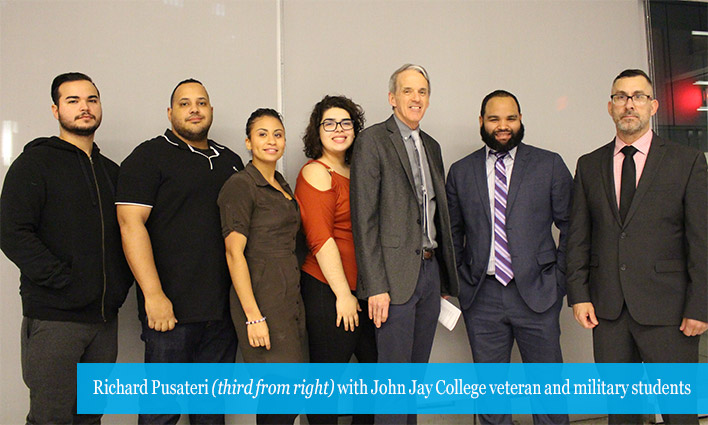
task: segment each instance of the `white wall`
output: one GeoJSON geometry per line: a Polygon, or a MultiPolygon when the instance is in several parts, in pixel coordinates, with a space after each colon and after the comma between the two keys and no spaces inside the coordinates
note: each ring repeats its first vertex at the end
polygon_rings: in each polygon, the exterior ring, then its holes
{"type": "MultiPolygon", "coordinates": [[[[10,142],[13,160],[30,139],[57,133],[57,124],[51,115],[49,89],[52,78],[59,73],[77,70],[91,75],[101,92],[105,118],[96,138],[104,153],[119,163],[137,144],[163,131],[169,124],[165,116],[171,91],[177,82],[190,76],[204,81],[216,110],[210,136],[248,158],[243,142],[246,117],[257,107],[282,104],[289,144],[284,163],[286,178],[293,183],[304,158],[300,140],[312,107],[325,93],[347,94],[364,107],[370,125],[388,118],[387,83],[390,73],[404,62],[416,62],[428,67],[432,85],[431,105],[421,125],[442,144],[446,167],[480,146],[477,119],[482,96],[499,87],[515,92],[521,103],[526,129],[526,142],[561,153],[572,172],[578,157],[611,139],[614,128],[605,108],[612,78],[624,68],[648,66],[641,0],[571,1],[549,0],[524,1],[440,0],[379,1],[369,0],[226,0],[217,1],[159,0],[32,1],[0,0],[0,122],[15,130],[10,142]],[[280,65],[282,73],[282,97],[277,91],[280,65]],[[282,36],[277,38],[280,12],[282,36]]],[[[0,255],[0,424],[23,423],[29,396],[20,376],[19,331],[21,316],[17,267],[0,255]]],[[[132,291],[121,313],[119,362],[141,362],[143,349],[132,291]]],[[[436,339],[432,360],[439,362],[464,362],[472,360],[462,324],[452,334],[441,328],[436,339]]],[[[564,353],[567,361],[592,361],[590,334],[573,323],[567,308],[562,317],[564,353]]],[[[135,416],[107,416],[105,423],[135,423],[135,416]]],[[[252,421],[251,417],[231,417],[230,421],[252,421]]],[[[4,177],[8,164],[2,164],[0,177],[4,177]]]]}

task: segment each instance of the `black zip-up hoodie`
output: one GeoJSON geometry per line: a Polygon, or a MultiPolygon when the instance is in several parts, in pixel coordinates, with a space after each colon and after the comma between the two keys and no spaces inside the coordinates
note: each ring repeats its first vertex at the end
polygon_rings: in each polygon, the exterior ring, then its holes
{"type": "Polygon", "coordinates": [[[79,148],[57,137],[35,139],[26,145],[23,152],[9,168],[0,197],[0,248],[20,269],[20,288],[24,316],[36,319],[81,322],[100,322],[114,319],[134,280],[123,255],[114,202],[118,166],[100,153],[95,143],[90,158],[79,148]]]}

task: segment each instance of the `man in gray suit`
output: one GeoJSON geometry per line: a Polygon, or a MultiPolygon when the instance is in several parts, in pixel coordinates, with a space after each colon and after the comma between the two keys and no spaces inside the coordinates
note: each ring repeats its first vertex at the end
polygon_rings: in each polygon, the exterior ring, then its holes
{"type": "MultiPolygon", "coordinates": [[[[524,362],[562,362],[559,315],[565,293],[565,253],[572,184],[570,172],[558,154],[521,143],[525,133],[519,104],[515,95],[503,90],[496,90],[484,98],[479,119],[481,136],[485,146],[452,165],[446,185],[460,286],[459,298],[475,363],[508,363],[515,338],[524,362]],[[560,242],[556,247],[552,234],[553,223],[560,231],[560,242]]],[[[534,423],[569,423],[567,414],[533,414],[534,423]]],[[[511,415],[497,414],[480,414],[481,424],[511,423],[511,415]]]]}
{"type": "MultiPolygon", "coordinates": [[[[351,174],[351,203],[352,223],[358,270],[357,292],[360,299],[368,299],[370,316],[375,324],[379,362],[428,362],[439,315],[441,293],[457,295],[458,288],[444,180],[444,169],[439,144],[418,126],[429,104],[430,87],[427,73],[422,66],[406,64],[394,72],[389,83],[389,100],[394,114],[386,121],[369,127],[360,133],[354,146],[351,174]]],[[[376,418],[391,424],[404,418],[376,418]]],[[[408,420],[416,421],[413,414],[408,420]]]]}
{"type": "MultiPolygon", "coordinates": [[[[595,362],[698,362],[699,335],[708,328],[707,263],[707,171],[705,154],[694,149],[671,143],[650,131],[650,120],[658,108],[651,81],[642,70],[629,69],[619,74],[613,82],[608,111],[616,126],[616,136],[611,142],[578,160],[568,242],[568,300],[580,325],[592,330],[595,362]]],[[[666,424],[698,424],[697,415],[662,415],[666,424]]],[[[641,415],[610,415],[609,422],[613,424],[641,423],[641,415]]]]}

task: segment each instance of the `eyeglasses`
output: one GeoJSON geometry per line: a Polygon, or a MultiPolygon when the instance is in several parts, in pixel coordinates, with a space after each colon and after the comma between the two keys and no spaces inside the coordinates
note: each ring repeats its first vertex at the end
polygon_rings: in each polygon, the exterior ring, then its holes
{"type": "Polygon", "coordinates": [[[354,127],[354,122],[350,119],[344,119],[340,121],[336,121],[333,119],[324,119],[320,125],[322,125],[324,131],[329,132],[333,132],[337,130],[337,126],[341,126],[342,131],[352,130],[354,127]]]}
{"type": "Polygon", "coordinates": [[[638,105],[644,105],[653,98],[649,95],[645,94],[635,94],[631,96],[624,94],[614,94],[610,96],[613,104],[619,106],[626,105],[628,99],[632,99],[633,104],[638,105]]]}

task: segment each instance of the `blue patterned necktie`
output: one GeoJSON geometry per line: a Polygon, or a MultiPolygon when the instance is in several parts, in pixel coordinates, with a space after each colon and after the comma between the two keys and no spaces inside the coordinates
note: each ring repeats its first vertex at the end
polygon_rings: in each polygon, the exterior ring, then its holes
{"type": "Polygon", "coordinates": [[[508,247],[508,242],[506,232],[506,213],[508,189],[506,170],[504,159],[508,154],[508,152],[493,152],[489,152],[496,156],[495,167],[494,210],[494,242],[495,264],[495,278],[505,286],[513,279],[514,275],[512,268],[511,259],[508,247]]]}

